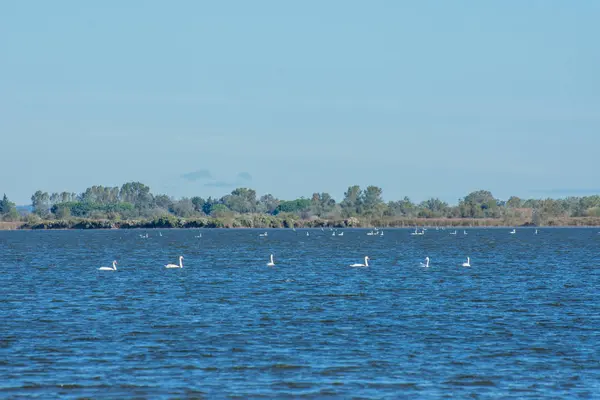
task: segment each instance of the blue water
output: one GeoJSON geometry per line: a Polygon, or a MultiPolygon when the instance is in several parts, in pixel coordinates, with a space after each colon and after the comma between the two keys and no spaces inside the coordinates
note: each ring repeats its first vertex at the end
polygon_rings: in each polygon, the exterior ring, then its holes
{"type": "Polygon", "coordinates": [[[147,240],[139,237],[147,231],[35,231],[0,232],[0,398],[227,398],[351,398],[450,398],[600,398],[600,236],[597,229],[542,229],[537,236],[531,229],[519,229],[511,236],[508,229],[469,229],[467,235],[450,236],[448,230],[430,230],[423,236],[411,236],[408,230],[385,230],[384,236],[367,236],[365,230],[345,230],[344,237],[332,237],[330,230],[271,230],[265,239],[255,230],[168,230],[150,231],[147,240]],[[370,268],[350,268],[346,265],[362,261],[367,254],[372,259],[370,268]],[[165,263],[176,263],[179,255],[185,256],[183,269],[164,269],[165,263]],[[101,266],[109,266],[113,258],[118,261],[117,272],[96,270],[101,266]],[[275,268],[265,267],[270,253],[275,254],[275,268]],[[432,259],[430,269],[418,265],[427,255],[432,259]],[[460,266],[470,255],[472,268],[460,266]]]}

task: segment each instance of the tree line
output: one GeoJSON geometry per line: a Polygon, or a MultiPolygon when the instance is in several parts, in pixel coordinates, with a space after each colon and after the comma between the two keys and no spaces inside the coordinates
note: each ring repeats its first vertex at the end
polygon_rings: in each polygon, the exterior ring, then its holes
{"type": "Polygon", "coordinates": [[[349,186],[341,201],[337,202],[329,193],[314,193],[310,196],[289,200],[279,199],[270,194],[258,196],[255,190],[248,188],[238,188],[219,198],[197,196],[175,199],[165,194],[153,194],[148,186],[139,182],[128,182],[119,187],[91,186],[81,193],[49,193],[38,190],[31,197],[32,215],[20,215],[15,206],[5,195],[0,203],[0,218],[5,221],[26,221],[30,225],[44,221],[66,221],[76,219],[99,221],[155,220],[162,218],[177,218],[187,220],[212,218],[228,221],[261,215],[298,221],[353,221],[355,226],[375,224],[382,226],[395,226],[395,222],[418,219],[488,219],[503,221],[507,224],[528,223],[536,225],[559,224],[566,218],[581,218],[600,217],[600,196],[570,197],[562,199],[521,199],[514,196],[505,201],[495,198],[490,191],[484,190],[475,191],[458,200],[457,204],[451,205],[435,197],[416,204],[407,197],[400,200],[384,201],[382,188],[368,185],[364,190],[359,185],[349,186]]]}

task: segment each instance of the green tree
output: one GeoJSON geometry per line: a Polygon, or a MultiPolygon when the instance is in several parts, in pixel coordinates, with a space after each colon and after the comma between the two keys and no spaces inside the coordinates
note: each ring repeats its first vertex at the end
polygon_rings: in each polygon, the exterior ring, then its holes
{"type": "Polygon", "coordinates": [[[522,205],[523,208],[537,209],[541,208],[542,200],[536,199],[529,199],[525,201],[524,201],[522,205]]]}
{"type": "Polygon", "coordinates": [[[443,217],[448,215],[449,207],[447,203],[443,201],[438,198],[432,198],[422,202],[419,206],[420,210],[418,215],[422,217],[437,218],[443,217]]]}
{"type": "Polygon", "coordinates": [[[521,199],[519,197],[515,196],[511,196],[506,203],[506,207],[511,208],[521,208],[523,203],[521,199]]]}
{"type": "Polygon", "coordinates": [[[54,193],[50,194],[49,203],[50,203],[50,207],[53,207],[51,206],[60,202],[60,194],[56,192],[52,192],[54,193]]]}
{"type": "Polygon", "coordinates": [[[203,209],[206,202],[202,197],[195,196],[191,198],[191,201],[193,205],[195,212],[200,213],[204,213],[204,211],[203,209]]]}
{"type": "Polygon", "coordinates": [[[190,199],[186,198],[183,198],[173,204],[172,209],[173,214],[179,217],[183,218],[187,218],[192,217],[195,211],[194,205],[190,199]]]}
{"type": "Polygon", "coordinates": [[[19,216],[18,212],[17,212],[15,204],[9,200],[5,193],[3,197],[0,201],[0,219],[7,221],[14,221],[18,220],[19,216]]]}
{"type": "Polygon", "coordinates": [[[62,203],[73,202],[77,200],[77,196],[75,193],[63,192],[60,195],[60,199],[59,203],[62,203]]]}
{"type": "Polygon", "coordinates": [[[458,203],[463,217],[475,218],[494,217],[500,217],[500,211],[498,206],[498,202],[493,196],[491,192],[484,190],[479,190],[469,194],[458,203]]]}
{"type": "Polygon", "coordinates": [[[210,214],[211,216],[219,218],[227,216],[227,214],[231,214],[231,210],[225,205],[223,204],[218,203],[211,205],[211,212],[210,214]]]}
{"type": "Polygon", "coordinates": [[[541,209],[539,211],[542,215],[548,217],[552,217],[565,216],[566,212],[565,204],[562,201],[549,198],[544,200],[543,200],[541,209]]]}
{"type": "Polygon", "coordinates": [[[323,217],[332,212],[335,208],[336,204],[335,200],[331,197],[329,193],[322,192],[324,193],[313,193],[311,200],[311,209],[312,213],[320,217],[323,217]]]}
{"type": "Polygon", "coordinates": [[[355,186],[350,186],[344,194],[344,198],[340,205],[342,212],[342,216],[346,218],[362,214],[362,192],[359,185],[353,185],[355,186]]]}
{"type": "Polygon", "coordinates": [[[388,213],[393,216],[412,217],[416,216],[418,212],[417,207],[412,202],[409,197],[405,196],[402,200],[389,202],[388,205],[388,213]]]}
{"type": "Polygon", "coordinates": [[[80,195],[81,201],[101,204],[105,204],[116,203],[120,201],[119,194],[119,187],[106,187],[99,185],[101,186],[94,186],[87,188],[85,192],[80,195]]]}
{"type": "Polygon", "coordinates": [[[382,197],[382,189],[376,186],[368,186],[362,195],[362,199],[363,213],[369,215],[377,215],[381,209],[381,205],[384,203],[382,197]]]}
{"type": "Polygon", "coordinates": [[[219,202],[211,197],[208,197],[202,206],[202,211],[207,215],[212,215],[213,208],[218,204],[219,204],[219,202]]]}
{"type": "Polygon", "coordinates": [[[55,205],[54,204],[52,211],[56,218],[61,219],[67,219],[71,217],[71,210],[69,206],[67,204],[69,203],[59,203],[55,205]]]}
{"type": "Polygon", "coordinates": [[[50,205],[49,200],[50,202],[50,197],[48,193],[38,190],[33,194],[31,198],[33,210],[33,213],[43,218],[47,217],[49,215],[50,205]]]}
{"type": "Polygon", "coordinates": [[[159,208],[161,209],[168,210],[172,209],[173,205],[173,201],[169,196],[164,194],[162,194],[154,196],[154,205],[159,208]]]}
{"type": "Polygon", "coordinates": [[[262,212],[269,213],[267,214],[272,214],[280,203],[280,200],[279,200],[272,195],[270,194],[264,194],[259,200],[259,210],[262,212]]]}
{"type": "Polygon", "coordinates": [[[122,185],[121,189],[119,194],[121,201],[126,202],[133,204],[136,209],[142,210],[150,208],[153,203],[153,197],[151,193],[149,187],[139,182],[130,182],[122,185]]]}
{"type": "Polygon", "coordinates": [[[596,211],[600,206],[600,196],[596,195],[591,196],[586,196],[579,199],[577,209],[577,214],[581,216],[592,215],[596,215],[597,211],[596,211]]]}
{"type": "Polygon", "coordinates": [[[244,188],[238,188],[233,190],[230,195],[227,195],[222,198],[222,203],[226,205],[229,209],[235,212],[242,213],[253,213],[257,212],[258,206],[258,202],[256,198],[256,191],[252,189],[244,188]]]}
{"type": "Polygon", "coordinates": [[[309,211],[311,206],[311,200],[303,198],[300,198],[295,200],[289,201],[282,201],[277,207],[274,211],[274,215],[281,213],[295,213],[299,215],[309,211]]]}

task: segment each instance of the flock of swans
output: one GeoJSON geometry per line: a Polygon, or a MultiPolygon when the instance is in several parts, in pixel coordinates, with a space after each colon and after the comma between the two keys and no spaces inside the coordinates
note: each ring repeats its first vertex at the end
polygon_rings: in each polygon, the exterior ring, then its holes
{"type": "MultiPolygon", "coordinates": [[[[426,228],[422,228],[420,231],[417,227],[415,227],[415,231],[410,233],[410,235],[421,235],[419,236],[425,235],[426,228]]],[[[451,235],[458,235],[457,230],[455,230],[449,233],[451,235]]],[[[509,233],[510,234],[516,234],[516,229],[513,228],[509,233]]],[[[463,229],[463,235],[468,235],[467,231],[463,229]]],[[[535,229],[535,230],[534,234],[538,235],[538,229],[535,229]]],[[[371,235],[373,233],[367,233],[367,235],[371,235]]],[[[440,230],[437,227],[436,230],[440,230]]],[[[383,232],[380,233],[383,235],[383,232]]],[[[446,229],[441,229],[444,230],[446,229]]]]}
{"type": "MultiPolygon", "coordinates": [[[[184,257],[180,255],[179,260],[179,264],[166,264],[164,267],[169,269],[174,268],[183,268],[183,261],[184,257]]],[[[98,268],[98,270],[105,271],[115,271],[117,270],[116,265],[117,265],[117,261],[115,259],[112,263],[112,267],[102,267],[98,268]]],[[[272,260],[272,255],[271,257],[271,262],[272,260]]]]}
{"type": "MultiPolygon", "coordinates": [[[[184,256],[179,256],[179,264],[171,264],[171,263],[164,265],[165,268],[170,269],[177,268],[182,269],[184,256]]],[[[350,264],[349,267],[369,267],[369,256],[364,256],[364,263],[358,263],[350,264]]],[[[106,271],[117,271],[117,262],[116,260],[112,262],[112,267],[101,267],[97,270],[106,271]]],[[[376,228],[374,230],[366,233],[367,236],[383,236],[383,231],[376,228]]],[[[425,235],[426,228],[419,229],[415,227],[415,231],[410,233],[410,235],[416,235],[420,236],[425,235]]],[[[269,267],[275,267],[274,255],[270,254],[269,262],[265,265],[269,267]]],[[[425,263],[421,262],[420,266],[427,268],[430,266],[430,257],[425,257],[425,263]]],[[[467,261],[461,264],[464,267],[471,267],[470,257],[467,257],[467,261]]],[[[344,232],[337,232],[337,230],[329,229],[333,231],[332,236],[343,236],[344,232]]],[[[268,237],[268,232],[258,234],[259,237],[268,237]]],[[[147,234],[139,234],[140,238],[149,238],[148,232],[147,234]]],[[[516,229],[514,229],[508,233],[511,234],[516,234],[516,229]]],[[[457,231],[455,230],[449,234],[452,235],[457,235],[457,231]]],[[[201,232],[199,235],[193,236],[196,238],[202,238],[201,232]]],[[[535,229],[534,234],[538,235],[538,229],[535,229]]],[[[462,235],[467,235],[466,229],[464,230],[462,235]]],[[[158,236],[162,237],[162,233],[160,231],[158,236]]],[[[308,231],[305,236],[310,236],[308,231]]],[[[293,229],[294,233],[297,230],[293,229]]],[[[440,230],[437,227],[436,230],[440,230]]]]}

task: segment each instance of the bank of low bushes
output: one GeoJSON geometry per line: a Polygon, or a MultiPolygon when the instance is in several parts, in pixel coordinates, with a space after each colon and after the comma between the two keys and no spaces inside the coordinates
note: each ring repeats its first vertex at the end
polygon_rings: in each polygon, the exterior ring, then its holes
{"type": "MultiPolygon", "coordinates": [[[[424,226],[429,227],[488,227],[511,226],[535,226],[532,222],[524,219],[473,219],[469,218],[443,219],[414,218],[406,219],[369,219],[353,217],[346,219],[329,220],[316,218],[312,219],[299,219],[289,215],[281,214],[277,216],[261,214],[242,214],[233,216],[217,217],[207,217],[187,219],[166,215],[144,220],[122,220],[118,221],[80,218],[53,220],[31,220],[22,224],[14,224],[3,229],[152,229],[191,228],[324,228],[331,227],[335,228],[406,227],[424,226]]],[[[542,226],[600,226],[600,217],[567,217],[547,220],[542,226]]]]}

